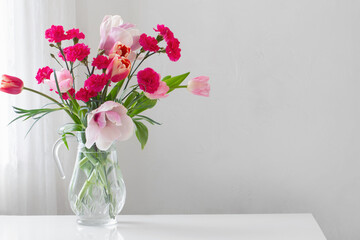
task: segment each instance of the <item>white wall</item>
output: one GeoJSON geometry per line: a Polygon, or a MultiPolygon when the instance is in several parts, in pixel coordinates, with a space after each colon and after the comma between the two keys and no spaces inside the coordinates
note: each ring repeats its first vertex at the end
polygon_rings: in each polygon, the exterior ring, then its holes
{"type": "Polygon", "coordinates": [[[135,137],[130,141],[119,144],[118,149],[128,191],[127,201],[123,214],[170,213],[287,213],[312,212],[329,240],[342,239],[360,239],[358,228],[360,217],[360,7],[360,1],[320,0],[293,1],[289,0],[225,1],[186,0],[178,1],[114,1],[77,0],[77,26],[87,34],[87,44],[96,49],[99,40],[98,27],[104,14],[119,14],[127,21],[136,23],[139,29],[153,35],[152,27],[159,23],[164,23],[172,29],[181,42],[182,58],[178,63],[172,63],[164,56],[155,59],[148,65],[165,75],[192,71],[191,77],[206,75],[211,77],[211,97],[207,99],[191,95],[185,91],[180,91],[161,101],[156,108],[148,112],[148,116],[164,124],[159,127],[150,127],[150,139],[145,150],[141,151],[135,137]]]}

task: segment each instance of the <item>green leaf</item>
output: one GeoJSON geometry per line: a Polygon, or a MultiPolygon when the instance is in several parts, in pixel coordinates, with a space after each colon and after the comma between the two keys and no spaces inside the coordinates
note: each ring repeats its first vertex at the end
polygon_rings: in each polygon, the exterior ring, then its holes
{"type": "Polygon", "coordinates": [[[187,73],[173,77],[167,78],[169,77],[165,77],[163,80],[167,85],[169,88],[169,89],[168,93],[172,91],[182,83],[190,73],[189,71],[188,73],[187,73]]]}
{"type": "Polygon", "coordinates": [[[59,132],[62,134],[73,132],[76,131],[83,131],[84,128],[83,125],[79,124],[71,123],[70,123],[63,125],[59,130],[59,132]]]}
{"type": "Polygon", "coordinates": [[[124,82],[124,80],[123,80],[119,82],[115,85],[107,96],[106,99],[106,101],[112,100],[113,101],[117,96],[124,82]]]}
{"type": "Polygon", "coordinates": [[[149,122],[150,124],[155,125],[153,124],[160,125],[162,124],[146,116],[142,115],[138,115],[134,118],[132,119],[137,121],[140,120],[145,120],[149,122]]]}
{"type": "Polygon", "coordinates": [[[131,93],[126,99],[123,105],[124,105],[124,107],[128,108],[133,104],[133,100],[140,95],[138,92],[135,91],[131,93]]]}
{"type": "Polygon", "coordinates": [[[141,100],[136,103],[133,107],[129,109],[128,115],[131,117],[132,117],[142,112],[155,106],[157,102],[157,99],[150,99],[143,95],[142,96],[141,100]]]}
{"type": "Polygon", "coordinates": [[[143,150],[147,142],[148,138],[148,130],[146,126],[142,123],[138,121],[134,120],[133,121],[136,127],[135,133],[137,138],[139,141],[141,145],[141,147],[143,150]]]}

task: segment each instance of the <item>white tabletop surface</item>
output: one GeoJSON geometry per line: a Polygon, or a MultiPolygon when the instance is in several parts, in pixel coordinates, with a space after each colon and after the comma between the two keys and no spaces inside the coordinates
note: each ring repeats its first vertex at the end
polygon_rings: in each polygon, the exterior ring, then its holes
{"type": "Polygon", "coordinates": [[[317,223],[311,214],[231,214],[227,215],[121,215],[117,218],[118,224],[111,227],[89,227],[78,225],[75,216],[0,216],[0,240],[6,240],[86,240],[157,240],[203,240],[201,239],[213,240],[326,240],[322,232],[317,223]]]}

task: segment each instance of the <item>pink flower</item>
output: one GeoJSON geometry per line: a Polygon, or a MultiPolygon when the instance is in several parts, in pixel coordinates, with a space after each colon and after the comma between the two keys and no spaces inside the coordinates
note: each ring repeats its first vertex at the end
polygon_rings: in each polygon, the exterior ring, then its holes
{"type": "Polygon", "coordinates": [[[22,91],[24,84],[22,80],[16,77],[7,75],[2,75],[0,89],[0,91],[10,94],[18,94],[22,91]]]}
{"type": "Polygon", "coordinates": [[[80,32],[79,29],[75,29],[75,28],[73,29],[69,29],[71,30],[66,31],[66,39],[69,40],[73,39],[74,38],[80,39],[84,39],[85,37],[84,33],[80,32]]]}
{"type": "Polygon", "coordinates": [[[118,82],[125,79],[129,74],[130,72],[131,65],[130,61],[126,58],[115,55],[115,56],[109,65],[106,71],[106,74],[110,77],[112,82],[118,82]]]}
{"type": "Polygon", "coordinates": [[[108,101],[103,103],[100,107],[89,113],[87,119],[88,125],[85,132],[87,141],[85,145],[88,149],[95,143],[100,150],[105,151],[117,140],[122,141],[129,139],[132,135],[134,130],[134,124],[131,118],[127,114],[127,109],[122,105],[116,102],[108,101]]]}
{"type": "Polygon", "coordinates": [[[174,35],[172,31],[167,27],[163,25],[158,24],[157,27],[157,29],[154,28],[154,29],[157,33],[158,31],[160,35],[164,38],[166,42],[174,38],[174,35]]]}
{"type": "Polygon", "coordinates": [[[44,79],[50,79],[50,76],[53,71],[50,67],[47,66],[39,69],[35,78],[37,79],[39,85],[40,84],[44,82],[44,79]]]}
{"type": "MultiPolygon", "coordinates": [[[[60,90],[61,93],[64,93],[68,91],[72,88],[73,84],[73,79],[70,72],[66,69],[63,69],[59,71],[56,71],[56,75],[58,83],[60,90]]],[[[57,90],[57,88],[55,80],[54,72],[50,74],[50,79],[45,79],[44,82],[48,84],[51,92],[53,89],[57,90]]]]}
{"type": "Polygon", "coordinates": [[[127,58],[129,55],[131,51],[131,49],[127,46],[125,45],[120,42],[116,42],[111,50],[109,54],[110,59],[111,59],[116,55],[127,58]]]}
{"type": "Polygon", "coordinates": [[[139,38],[140,34],[139,30],[135,28],[135,25],[127,23],[125,23],[121,17],[117,15],[113,16],[108,15],[104,17],[104,18],[100,26],[100,34],[101,38],[99,48],[105,50],[105,54],[108,55],[116,42],[120,42],[125,45],[131,48],[132,51],[134,51],[140,47],[139,42],[139,38]]]}
{"type": "Polygon", "coordinates": [[[200,76],[195,78],[194,78],[188,82],[187,89],[192,93],[196,95],[209,97],[210,87],[209,82],[208,84],[209,78],[210,77],[204,76],[200,76]]]}
{"type": "Polygon", "coordinates": [[[45,38],[48,39],[49,42],[53,42],[57,43],[63,41],[61,40],[66,40],[66,36],[64,32],[63,26],[56,26],[52,25],[51,28],[50,28],[45,31],[45,38]]]}
{"type": "MultiPolygon", "coordinates": [[[[67,61],[74,62],[77,60],[82,61],[90,54],[90,48],[86,45],[83,43],[78,43],[76,44],[63,49],[63,51],[65,55],[67,61]]],[[[64,60],[60,52],[59,55],[59,56],[64,60]]]]}
{"type": "Polygon", "coordinates": [[[75,90],[76,89],[72,88],[67,91],[69,92],[64,93],[62,93],[62,97],[64,100],[68,100],[70,97],[69,98],[68,93],[74,98],[75,90]]]}
{"type": "Polygon", "coordinates": [[[159,49],[158,43],[156,39],[154,37],[148,36],[145,34],[141,34],[140,37],[139,42],[141,46],[142,46],[145,51],[157,52],[159,49]]]}
{"type": "Polygon", "coordinates": [[[167,92],[169,91],[169,88],[165,82],[161,81],[160,80],[158,89],[153,93],[149,93],[145,92],[145,96],[149,98],[150,99],[155,99],[164,98],[168,96],[167,92]]]}
{"type": "Polygon", "coordinates": [[[91,98],[97,96],[97,92],[91,91],[84,88],[80,88],[78,92],[76,92],[75,97],[75,99],[80,100],[84,102],[88,102],[90,99],[91,98]]]}
{"type": "Polygon", "coordinates": [[[138,72],[137,74],[138,84],[141,90],[148,93],[154,93],[158,90],[160,83],[160,75],[151,68],[145,68],[145,69],[138,72]]]}
{"type": "Polygon", "coordinates": [[[106,84],[107,84],[108,80],[107,76],[104,74],[98,75],[92,74],[84,83],[84,87],[89,91],[94,92],[98,92],[102,91],[102,90],[106,84]]]}
{"type": "Polygon", "coordinates": [[[98,56],[97,57],[93,59],[92,66],[93,66],[100,70],[105,69],[108,67],[111,61],[105,56],[100,55],[98,56]]]}
{"type": "Polygon", "coordinates": [[[181,56],[180,51],[181,53],[181,49],[179,47],[180,42],[175,38],[172,39],[168,41],[167,42],[166,52],[170,60],[175,62],[179,60],[181,56]]]}

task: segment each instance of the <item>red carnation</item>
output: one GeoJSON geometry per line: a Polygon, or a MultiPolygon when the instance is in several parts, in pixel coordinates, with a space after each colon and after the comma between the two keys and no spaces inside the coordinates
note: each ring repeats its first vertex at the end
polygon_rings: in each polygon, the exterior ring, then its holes
{"type": "Polygon", "coordinates": [[[90,98],[97,96],[97,93],[92,91],[90,91],[84,88],[81,88],[75,95],[75,99],[80,100],[82,100],[83,102],[87,102],[91,99],[90,98]]]}
{"type": "Polygon", "coordinates": [[[53,42],[57,43],[63,41],[61,40],[66,40],[66,36],[64,31],[63,26],[56,26],[52,25],[51,28],[47,29],[45,32],[45,38],[48,39],[49,42],[53,42]]]}
{"type": "Polygon", "coordinates": [[[139,71],[137,75],[138,82],[139,88],[148,93],[153,93],[159,88],[160,82],[160,74],[159,74],[152,69],[150,68],[146,68],[143,70],[139,71]]]}
{"type": "Polygon", "coordinates": [[[93,59],[92,66],[93,66],[100,70],[102,69],[106,69],[110,63],[111,62],[106,56],[100,55],[98,56],[97,57],[93,59]]]}
{"type": "Polygon", "coordinates": [[[167,42],[166,52],[170,60],[176,62],[174,61],[178,61],[181,56],[181,49],[179,47],[180,42],[175,37],[167,42]]]}
{"type": "Polygon", "coordinates": [[[37,79],[39,85],[40,84],[44,82],[44,79],[50,79],[50,76],[53,71],[54,70],[47,66],[39,69],[35,78],[37,79]]]}
{"type": "Polygon", "coordinates": [[[73,39],[74,38],[80,39],[84,39],[85,37],[84,33],[80,32],[79,29],[74,29],[76,28],[72,29],[71,29],[66,32],[66,39],[69,40],[73,39]]]}
{"type": "MultiPolygon", "coordinates": [[[[75,90],[76,89],[72,88],[68,90],[68,93],[73,97],[74,97],[75,91],[75,90]]],[[[67,93],[67,92],[63,93],[62,92],[62,97],[64,100],[68,100],[69,98],[68,94],[67,93]]]]}
{"type": "Polygon", "coordinates": [[[145,33],[140,36],[139,43],[143,48],[146,51],[157,52],[159,49],[158,43],[156,39],[154,37],[148,36],[145,33]]]}
{"type": "Polygon", "coordinates": [[[157,29],[154,28],[154,29],[157,33],[158,31],[160,35],[164,38],[166,42],[174,38],[174,35],[172,31],[167,27],[163,25],[158,24],[157,27],[157,29]]]}
{"type": "Polygon", "coordinates": [[[107,77],[105,74],[99,75],[92,74],[84,83],[84,86],[88,91],[93,92],[100,92],[104,87],[107,83],[109,79],[107,77]]]}
{"type": "MultiPolygon", "coordinates": [[[[67,61],[74,62],[77,60],[82,61],[90,54],[90,49],[88,46],[83,43],[79,43],[74,45],[63,49],[65,56],[67,61]]],[[[59,53],[59,55],[63,60],[63,58],[61,55],[61,53],[59,53]]]]}

